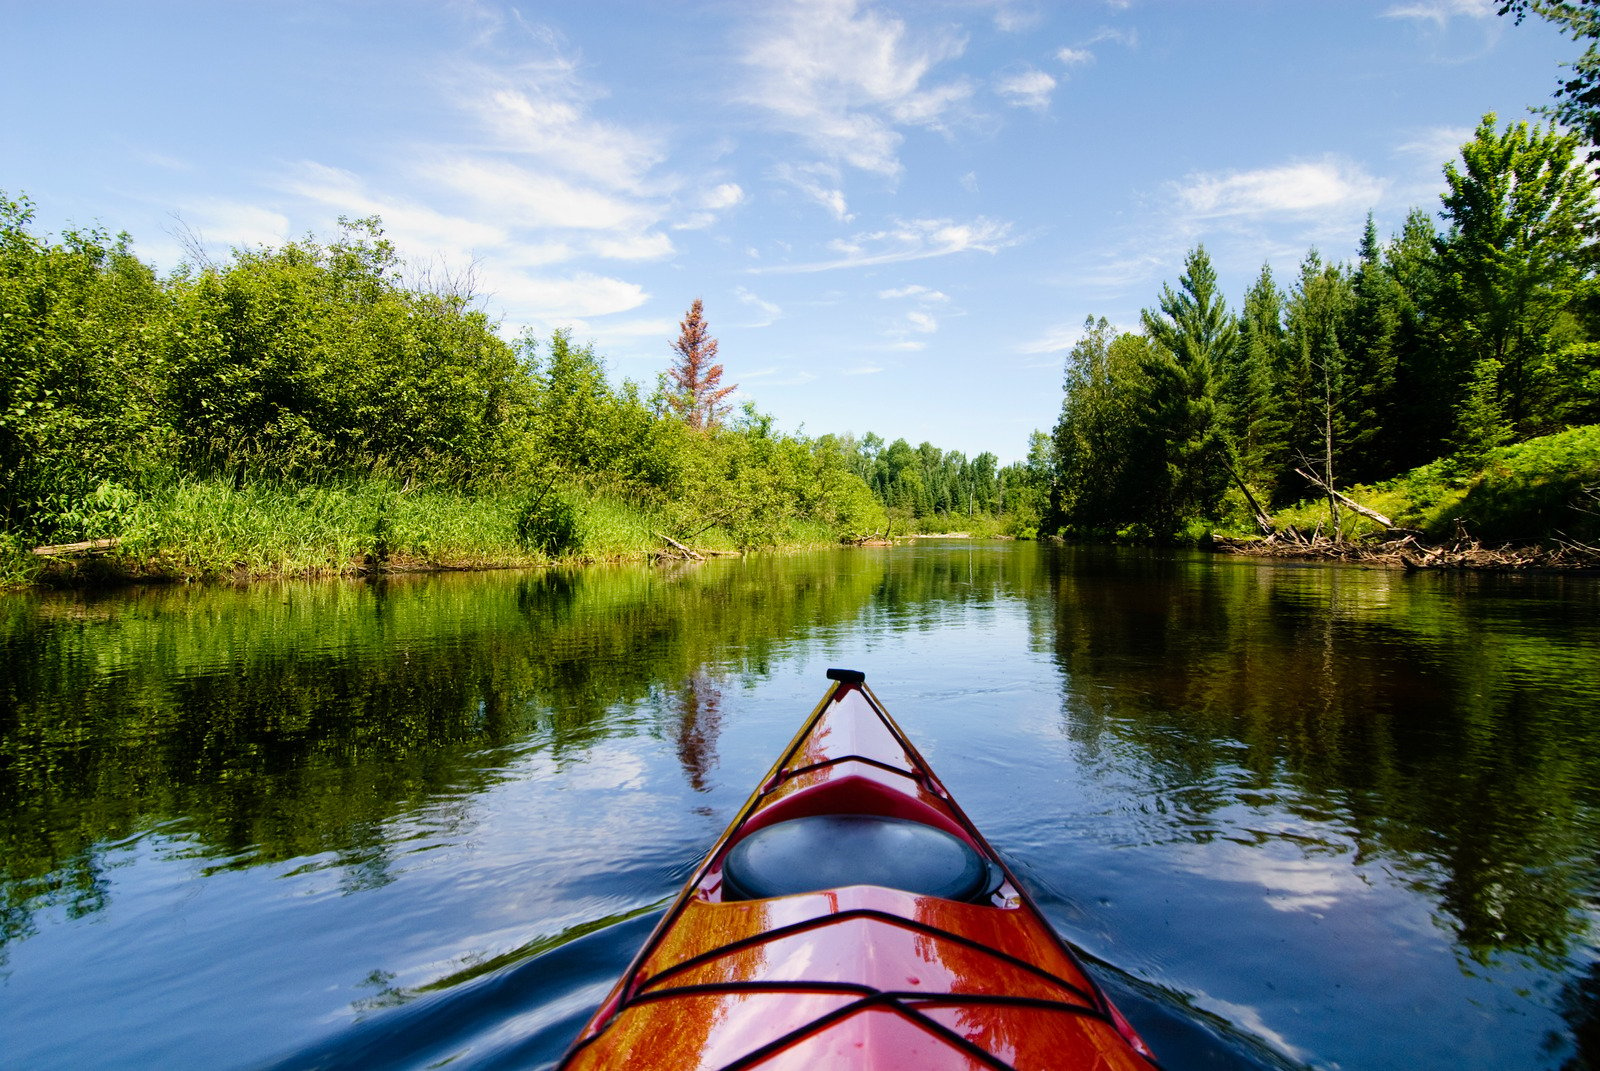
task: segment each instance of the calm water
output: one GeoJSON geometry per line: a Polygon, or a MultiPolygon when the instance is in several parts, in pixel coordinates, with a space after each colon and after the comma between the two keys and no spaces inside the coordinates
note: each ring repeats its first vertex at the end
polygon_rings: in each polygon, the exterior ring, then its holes
{"type": "Polygon", "coordinates": [[[1169,1068],[1581,1068],[1600,1064],[1600,580],[1435,576],[1015,544],[939,544],[643,569],[431,577],[412,580],[3,598],[0,608],[0,1064],[8,1068],[538,1066],[556,1059],[682,881],[822,692],[829,664],[859,668],[1066,936],[1082,948],[1169,1068]]]}

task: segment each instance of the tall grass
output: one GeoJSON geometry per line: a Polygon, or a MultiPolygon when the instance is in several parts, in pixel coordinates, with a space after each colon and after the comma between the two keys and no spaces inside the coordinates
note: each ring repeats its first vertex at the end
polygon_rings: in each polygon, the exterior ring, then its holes
{"type": "MultiPolygon", "coordinates": [[[[619,495],[575,489],[553,491],[570,509],[568,538],[555,547],[528,538],[529,503],[551,498],[514,486],[470,494],[434,488],[411,488],[385,475],[316,484],[269,478],[182,478],[138,491],[110,483],[63,509],[61,530],[75,539],[118,538],[118,545],[107,553],[39,558],[16,536],[0,534],[0,586],[14,587],[42,580],[196,580],[282,576],[346,575],[387,570],[539,566],[556,561],[582,562],[641,559],[661,547],[662,519],[619,495]]],[[[832,536],[807,530],[804,541],[828,542],[832,536]]]]}

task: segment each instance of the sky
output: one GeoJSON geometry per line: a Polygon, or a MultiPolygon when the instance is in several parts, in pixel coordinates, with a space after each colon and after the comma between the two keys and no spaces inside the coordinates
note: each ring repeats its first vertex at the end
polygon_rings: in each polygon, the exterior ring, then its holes
{"type": "Polygon", "coordinates": [[[1545,23],[1496,17],[1496,0],[748,0],[491,2],[487,0],[0,0],[0,194],[34,201],[37,232],[89,226],[130,233],[138,256],[167,273],[196,241],[222,259],[230,249],[336,236],[338,218],[379,215],[415,280],[468,280],[506,339],[565,328],[604,358],[612,378],[654,387],[690,303],[700,297],[729,384],[788,433],[865,433],[1017,461],[1060,411],[1064,359],[1091,315],[1130,329],[1181,274],[1186,253],[1203,243],[1235,308],[1265,263],[1288,285],[1308,251],[1350,260],[1369,212],[1386,239],[1414,206],[1437,212],[1444,164],[1488,111],[1513,120],[1546,103],[1579,47],[1545,23]]]}

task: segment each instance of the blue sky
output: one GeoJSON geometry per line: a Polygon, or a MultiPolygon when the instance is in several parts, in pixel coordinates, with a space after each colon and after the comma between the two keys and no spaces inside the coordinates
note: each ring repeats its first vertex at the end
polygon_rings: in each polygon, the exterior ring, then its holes
{"type": "Polygon", "coordinates": [[[565,326],[603,355],[613,376],[653,385],[690,301],[701,297],[730,382],[788,431],[867,433],[1017,460],[1060,408],[1062,360],[1090,314],[1132,327],[1198,242],[1212,253],[1234,306],[1265,261],[1288,283],[1308,248],[1349,259],[1369,210],[1386,238],[1413,205],[1437,210],[1442,166],[1486,111],[1516,119],[1545,102],[1578,47],[1536,19],[1519,27],[1494,15],[1495,0],[970,0],[662,3],[319,0],[81,2],[0,0],[6,59],[0,67],[0,190],[36,201],[40,228],[95,224],[133,234],[139,254],[165,271],[180,261],[185,229],[217,250],[333,233],[337,217],[378,214],[416,273],[471,275],[506,337],[565,326]]]}

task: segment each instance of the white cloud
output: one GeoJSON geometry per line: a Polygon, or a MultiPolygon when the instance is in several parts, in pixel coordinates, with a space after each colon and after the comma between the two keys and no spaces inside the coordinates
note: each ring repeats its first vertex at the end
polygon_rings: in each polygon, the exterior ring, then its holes
{"type": "Polygon", "coordinates": [[[719,213],[748,201],[745,191],[737,183],[724,183],[702,193],[696,202],[700,209],[671,225],[674,230],[693,230],[704,229],[716,222],[719,213]]]}
{"type": "Polygon", "coordinates": [[[743,58],[753,75],[746,99],[769,112],[781,127],[809,141],[818,151],[858,169],[893,176],[901,171],[897,151],[902,138],[895,125],[941,126],[946,116],[971,96],[971,85],[960,79],[932,85],[924,84],[935,65],[962,54],[966,41],[947,32],[913,40],[902,20],[859,9],[856,0],[802,0],[764,22],[749,42],[743,58]]]}
{"type": "Polygon", "coordinates": [[[280,245],[289,238],[289,220],[283,214],[257,205],[220,198],[203,198],[185,204],[179,216],[181,223],[205,244],[247,248],[280,245]]]}
{"type": "Polygon", "coordinates": [[[934,333],[938,330],[939,324],[936,318],[926,312],[914,310],[905,314],[910,330],[920,333],[934,333]]]}
{"type": "Polygon", "coordinates": [[[769,367],[741,374],[741,382],[758,381],[764,386],[796,386],[811,382],[818,378],[816,373],[806,370],[792,371],[774,367],[769,367]]]}
{"type": "Polygon", "coordinates": [[[618,191],[645,192],[647,174],[663,159],[663,152],[656,139],[592,117],[585,110],[586,98],[596,95],[577,79],[572,63],[561,60],[519,68],[517,82],[502,73],[483,70],[469,72],[470,81],[461,86],[461,102],[465,109],[476,116],[499,150],[535,158],[547,169],[556,169],[618,191]]]}
{"type": "Polygon", "coordinates": [[[1329,159],[1316,162],[1306,162],[1248,171],[1190,174],[1175,189],[1179,202],[1191,215],[1204,218],[1314,213],[1374,204],[1383,195],[1383,183],[1351,164],[1329,159]]]}
{"type": "Polygon", "coordinates": [[[1069,67],[1085,65],[1093,62],[1095,58],[1094,53],[1088,49],[1064,47],[1058,51],[1057,56],[1061,63],[1069,67]]]}
{"type": "Polygon", "coordinates": [[[480,247],[501,245],[508,237],[501,227],[458,215],[447,215],[436,210],[407,200],[388,198],[369,192],[361,179],[350,172],[308,161],[280,182],[284,190],[343,215],[358,217],[380,215],[387,234],[407,256],[441,256],[451,260],[470,256],[470,251],[480,247]]]}
{"type": "Polygon", "coordinates": [[[540,277],[486,267],[482,281],[484,293],[506,307],[517,317],[546,320],[555,317],[594,317],[629,311],[645,303],[650,296],[639,285],[587,272],[578,272],[562,278],[540,277]]]}
{"type": "Polygon", "coordinates": [[[899,288],[879,291],[877,296],[881,299],[890,300],[909,298],[915,298],[923,302],[933,302],[940,303],[949,301],[948,295],[936,290],[917,284],[913,284],[899,288]]]}
{"type": "MultiPolygon", "coordinates": [[[[1072,349],[1084,336],[1085,330],[1083,320],[1077,322],[1057,324],[1049,327],[1036,337],[1015,347],[1015,352],[1025,355],[1063,354],[1072,349]]],[[[1143,329],[1137,325],[1131,326],[1111,322],[1110,328],[1114,335],[1126,333],[1138,333],[1143,329]]],[[[1036,367],[1056,365],[1057,362],[1039,362],[1036,367]]]]}
{"type": "Polygon", "coordinates": [[[762,314],[760,321],[749,325],[753,327],[762,327],[769,326],[783,316],[781,307],[774,303],[767,301],[745,288],[741,286],[735,288],[734,294],[742,303],[755,309],[762,314]]]}
{"type": "Polygon", "coordinates": [[[779,265],[750,269],[758,273],[803,273],[925,259],[972,251],[994,252],[1017,243],[1009,223],[980,217],[970,222],[960,223],[948,219],[897,221],[891,228],[858,234],[849,239],[829,243],[829,247],[841,255],[831,260],[801,264],[779,265]]]}
{"type": "Polygon", "coordinates": [[[632,235],[598,237],[589,244],[590,251],[599,256],[610,259],[634,261],[657,260],[671,255],[675,251],[669,236],[658,232],[651,232],[632,235]]]}
{"type": "Polygon", "coordinates": [[[1495,17],[1498,7],[1498,0],[1418,0],[1414,2],[1397,4],[1382,12],[1382,18],[1406,18],[1433,22],[1442,27],[1455,17],[1482,19],[1495,17]]]}
{"type": "Polygon", "coordinates": [[[873,364],[869,364],[843,370],[840,374],[850,376],[869,375],[882,373],[885,369],[881,366],[873,364]]]}
{"type": "Polygon", "coordinates": [[[840,176],[837,168],[827,164],[795,165],[784,164],[774,168],[773,176],[789,184],[826,209],[840,222],[850,222],[854,217],[849,211],[844,192],[839,186],[840,176]]]}
{"type": "Polygon", "coordinates": [[[1048,328],[1041,336],[1017,346],[1017,352],[1029,355],[1059,353],[1070,350],[1083,336],[1083,328],[1081,324],[1059,325],[1048,328]]]}
{"type": "Polygon", "coordinates": [[[717,186],[703,195],[701,199],[701,207],[711,211],[719,211],[736,206],[744,202],[745,198],[745,193],[739,185],[734,183],[725,183],[717,186]]]}
{"type": "Polygon", "coordinates": [[[1056,79],[1045,72],[1030,67],[1025,70],[1000,77],[995,84],[995,90],[1013,106],[1042,110],[1048,107],[1051,94],[1057,86],[1056,79]]]}
{"type": "Polygon", "coordinates": [[[636,230],[658,219],[659,212],[635,200],[619,197],[596,189],[580,187],[546,172],[529,171],[509,161],[458,157],[437,160],[422,167],[423,173],[441,186],[472,199],[509,225],[597,230],[636,230]]]}
{"type": "Polygon", "coordinates": [[[1410,140],[1396,147],[1396,154],[1417,158],[1420,162],[1442,169],[1445,163],[1458,158],[1461,146],[1473,137],[1473,129],[1466,127],[1439,127],[1420,132],[1410,140]]]}

